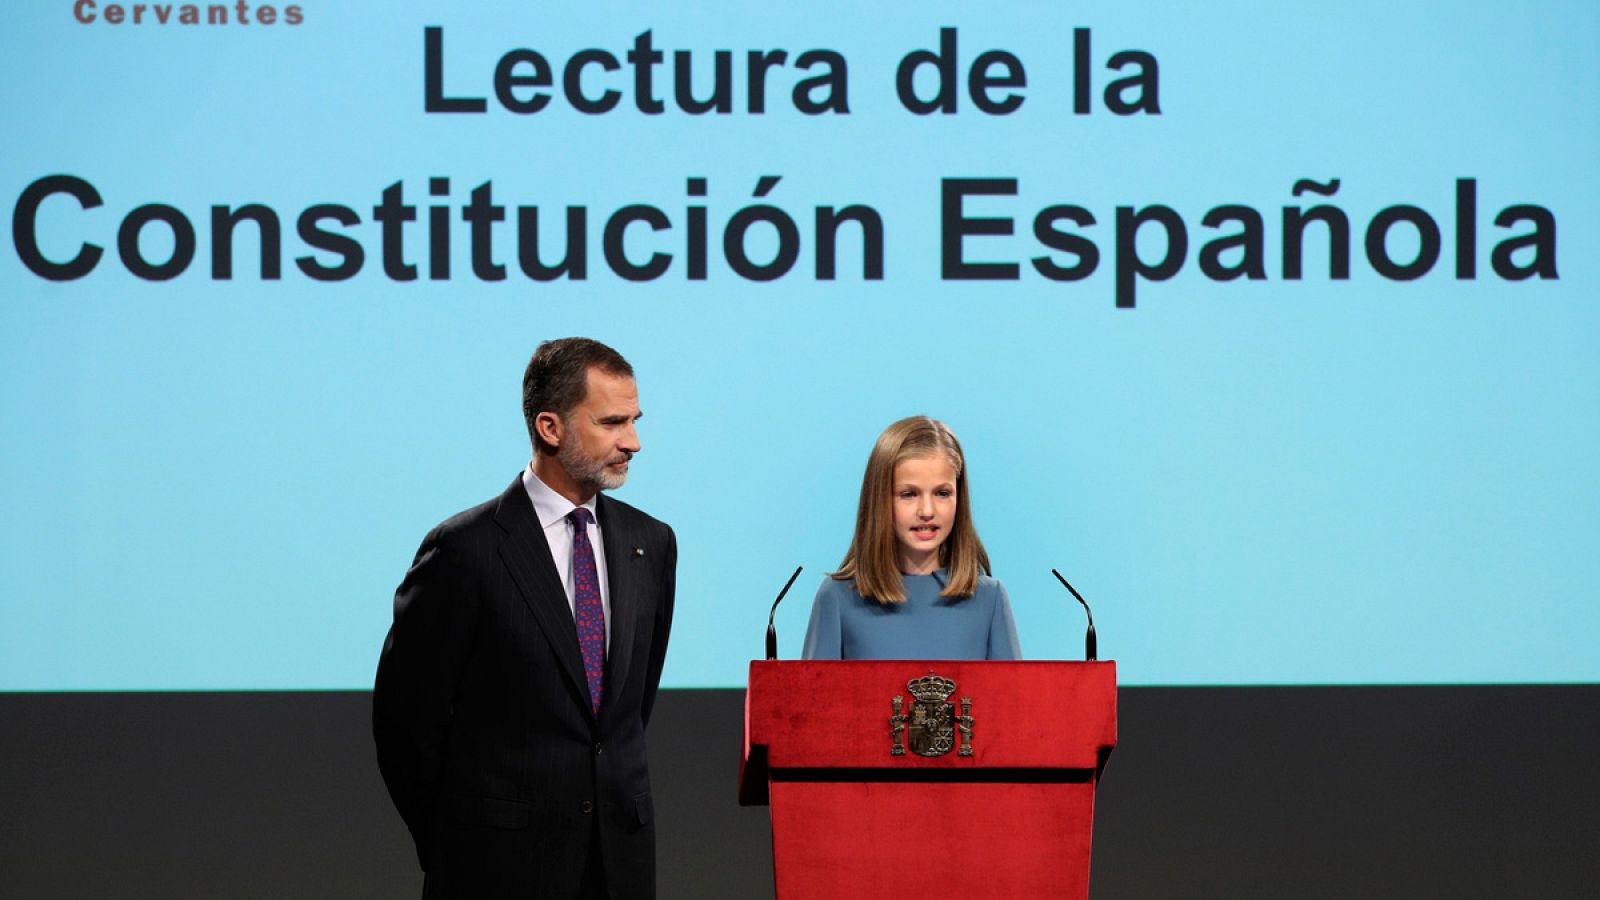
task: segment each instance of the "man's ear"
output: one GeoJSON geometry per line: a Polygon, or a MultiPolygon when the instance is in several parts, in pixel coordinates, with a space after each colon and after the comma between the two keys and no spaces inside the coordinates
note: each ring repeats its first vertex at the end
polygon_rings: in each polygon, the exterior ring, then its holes
{"type": "Polygon", "coordinates": [[[559,448],[564,434],[564,427],[560,417],[551,412],[540,412],[535,419],[535,427],[541,439],[547,444],[553,447],[559,448]]]}

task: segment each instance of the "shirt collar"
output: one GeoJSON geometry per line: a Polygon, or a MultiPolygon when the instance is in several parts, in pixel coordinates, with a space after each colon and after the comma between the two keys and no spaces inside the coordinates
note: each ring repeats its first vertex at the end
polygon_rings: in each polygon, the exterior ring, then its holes
{"type": "MultiPolygon", "coordinates": [[[[530,462],[522,474],[522,482],[536,513],[541,528],[548,528],[559,520],[566,518],[577,506],[543,482],[536,474],[530,462]]],[[[588,510],[598,525],[597,504],[598,494],[592,496],[582,506],[588,510]]]]}

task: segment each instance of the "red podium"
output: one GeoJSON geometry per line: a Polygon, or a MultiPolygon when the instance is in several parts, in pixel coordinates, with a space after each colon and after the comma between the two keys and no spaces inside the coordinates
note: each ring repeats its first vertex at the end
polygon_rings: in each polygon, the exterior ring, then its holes
{"type": "Polygon", "coordinates": [[[1094,794],[1100,772],[1115,743],[1115,662],[754,661],[750,670],[740,782],[741,805],[770,804],[778,900],[930,896],[1016,900],[1087,898],[1094,794]]]}

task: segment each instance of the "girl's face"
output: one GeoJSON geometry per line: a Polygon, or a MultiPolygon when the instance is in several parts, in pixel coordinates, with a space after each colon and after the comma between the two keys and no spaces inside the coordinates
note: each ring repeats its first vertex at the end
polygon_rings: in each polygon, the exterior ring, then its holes
{"type": "Polygon", "coordinates": [[[900,568],[904,574],[929,574],[939,567],[939,549],[951,532],[958,502],[956,491],[957,473],[950,460],[940,453],[904,459],[894,467],[893,518],[900,568]]]}

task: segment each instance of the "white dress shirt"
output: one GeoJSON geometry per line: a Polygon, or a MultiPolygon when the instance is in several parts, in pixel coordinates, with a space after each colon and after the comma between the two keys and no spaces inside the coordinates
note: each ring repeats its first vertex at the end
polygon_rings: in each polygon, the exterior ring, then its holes
{"type": "MultiPolygon", "coordinates": [[[[575,619],[575,581],[573,571],[573,524],[567,517],[577,507],[538,478],[530,463],[522,474],[522,480],[548,544],[560,579],[575,619]]],[[[603,537],[599,526],[596,497],[592,497],[583,505],[591,513],[587,534],[594,553],[600,594],[604,615],[606,644],[609,649],[612,621],[603,537]]]]}

